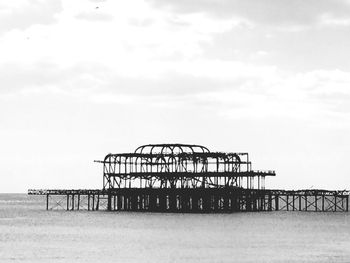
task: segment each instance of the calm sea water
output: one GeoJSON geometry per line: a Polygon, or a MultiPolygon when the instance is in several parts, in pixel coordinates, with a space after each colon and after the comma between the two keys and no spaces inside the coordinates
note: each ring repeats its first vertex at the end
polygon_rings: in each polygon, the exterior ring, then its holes
{"type": "Polygon", "coordinates": [[[0,262],[350,262],[350,213],[290,212],[275,212],[216,214],[171,214],[91,211],[45,211],[45,198],[18,194],[0,194],[0,262]]]}

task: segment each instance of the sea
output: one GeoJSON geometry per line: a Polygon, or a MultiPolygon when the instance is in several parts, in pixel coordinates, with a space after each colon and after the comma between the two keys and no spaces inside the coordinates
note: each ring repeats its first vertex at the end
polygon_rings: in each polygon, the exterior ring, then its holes
{"type": "Polygon", "coordinates": [[[194,214],[126,212],[45,210],[45,198],[41,196],[29,196],[25,194],[0,194],[0,262],[142,262],[310,262],[350,262],[350,212],[248,212],[225,214],[194,214]]]}

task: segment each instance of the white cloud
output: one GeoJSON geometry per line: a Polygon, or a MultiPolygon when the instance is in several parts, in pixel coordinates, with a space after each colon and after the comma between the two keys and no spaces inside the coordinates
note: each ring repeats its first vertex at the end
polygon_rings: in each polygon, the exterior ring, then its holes
{"type": "Polygon", "coordinates": [[[92,61],[107,65],[118,71],[124,71],[133,69],[142,64],[142,69],[146,71],[149,60],[173,58],[190,58],[201,54],[201,43],[212,41],[212,34],[226,31],[237,25],[239,21],[229,19],[221,20],[215,19],[203,14],[181,15],[175,15],[153,9],[142,1],[130,2],[106,2],[97,10],[95,4],[84,1],[63,1],[64,11],[57,15],[57,23],[49,26],[39,25],[34,25],[24,30],[13,30],[4,35],[0,40],[2,63],[6,62],[23,63],[31,64],[40,61],[49,61],[60,66],[71,66],[78,62],[92,61]],[[153,21],[143,26],[136,26],[134,21],[148,21],[153,21]],[[109,19],[95,20],[96,16],[100,17],[113,18],[109,19]],[[85,14],[85,20],[78,18],[85,14]],[[139,8],[134,8],[135,4],[139,8]]]}
{"type": "Polygon", "coordinates": [[[55,15],[62,11],[61,0],[38,1],[22,0],[14,0],[12,1],[2,1],[0,4],[0,34],[10,30],[17,29],[24,30],[34,25],[41,24],[51,24],[55,22],[55,15]]]}
{"type": "Polygon", "coordinates": [[[327,13],[323,13],[325,14],[320,15],[319,19],[319,23],[322,27],[322,25],[331,26],[350,26],[350,17],[346,16],[347,17],[337,17],[334,15],[327,13]]]}
{"type": "Polygon", "coordinates": [[[325,0],[311,0],[307,1],[299,0],[290,1],[286,0],[248,0],[244,1],[232,0],[213,1],[209,0],[195,0],[191,1],[181,0],[176,1],[156,0],[149,0],[153,5],[177,13],[196,13],[204,12],[219,17],[229,17],[236,16],[247,20],[256,25],[261,24],[280,27],[283,26],[290,28],[298,29],[298,26],[316,24],[320,15],[326,12],[336,17],[347,16],[350,9],[349,1],[345,0],[335,0],[331,1],[325,0]]]}

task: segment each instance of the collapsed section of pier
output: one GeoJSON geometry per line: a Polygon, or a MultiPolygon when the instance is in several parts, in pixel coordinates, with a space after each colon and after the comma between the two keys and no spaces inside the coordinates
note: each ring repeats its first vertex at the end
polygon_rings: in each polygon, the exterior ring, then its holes
{"type": "Polygon", "coordinates": [[[309,190],[290,191],[265,189],[265,177],[275,176],[275,171],[253,170],[248,153],[238,153],[210,152],[208,148],[198,145],[176,144],[151,144],[138,147],[133,153],[108,154],[103,160],[94,162],[103,163],[103,188],[99,190],[29,190],[29,194],[41,194],[46,195],[47,209],[62,208],[69,210],[98,210],[105,209],[111,211],[139,211],[162,212],[224,212],[247,211],[276,211],[280,210],[293,211],[348,211],[349,192],[345,191],[309,190]]]}

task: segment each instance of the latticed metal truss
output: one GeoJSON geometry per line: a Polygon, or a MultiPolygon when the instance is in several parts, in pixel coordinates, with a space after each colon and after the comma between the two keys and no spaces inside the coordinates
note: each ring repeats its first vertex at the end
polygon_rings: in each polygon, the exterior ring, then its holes
{"type": "Polygon", "coordinates": [[[276,176],[274,171],[253,171],[249,159],[248,153],[236,153],[210,152],[208,148],[198,145],[176,144],[150,144],[138,147],[134,153],[108,154],[103,161],[95,161],[103,163],[103,189],[124,188],[211,188],[232,187],[252,189],[265,189],[265,176],[276,176]]]}

